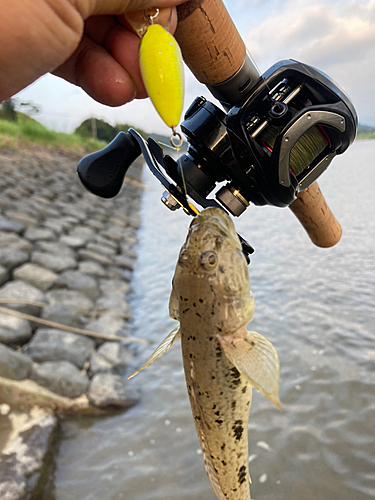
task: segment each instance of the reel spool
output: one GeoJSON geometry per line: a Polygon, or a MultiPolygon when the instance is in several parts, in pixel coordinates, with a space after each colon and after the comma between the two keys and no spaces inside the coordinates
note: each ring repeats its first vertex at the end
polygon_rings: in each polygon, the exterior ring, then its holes
{"type": "Polygon", "coordinates": [[[290,205],[295,199],[298,193],[309,187],[329,165],[335,156],[344,152],[354,140],[357,126],[357,115],[351,102],[341,89],[323,73],[311,67],[293,60],[279,62],[270,68],[257,83],[251,95],[243,102],[229,111],[227,119],[228,132],[236,159],[244,167],[238,170],[229,188],[235,187],[245,199],[259,205],[269,204],[282,207],[290,205]]]}
{"type": "MultiPolygon", "coordinates": [[[[173,210],[181,206],[188,213],[194,215],[198,212],[188,200],[186,195],[203,208],[222,205],[234,216],[242,215],[251,202],[258,205],[288,206],[321,175],[336,155],[343,153],[354,140],[357,124],[357,118],[353,105],[345,94],[325,75],[312,67],[290,60],[277,63],[257,81],[241,102],[229,109],[228,114],[202,97],[195,99],[186,112],[181,128],[188,141],[187,152],[181,156],[177,162],[169,156],[150,138],[146,141],[133,130],[126,133],[122,132],[105,148],[82,159],[78,166],[78,173],[83,184],[93,193],[103,197],[114,197],[121,188],[124,177],[132,162],[142,153],[150,169],[168,192],[162,198],[167,207],[173,210]],[[219,183],[223,185],[214,193],[217,201],[209,197],[219,183]]],[[[330,246],[332,241],[322,237],[322,227],[327,227],[326,220],[312,240],[319,246],[330,246]]],[[[311,236],[312,231],[299,215],[297,208],[294,212],[311,236]]],[[[322,219],[314,217],[314,226],[322,219]]]]}

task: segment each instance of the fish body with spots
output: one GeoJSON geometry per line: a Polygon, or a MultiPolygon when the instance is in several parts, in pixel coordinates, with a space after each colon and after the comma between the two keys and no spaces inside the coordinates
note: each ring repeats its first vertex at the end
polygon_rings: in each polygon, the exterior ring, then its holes
{"type": "Polygon", "coordinates": [[[161,356],[177,339],[181,338],[185,376],[196,429],[203,453],[206,471],[216,496],[220,500],[250,500],[248,460],[248,420],[253,386],[267,397],[279,408],[278,388],[279,372],[278,356],[273,345],[258,333],[247,331],[246,325],[252,319],[254,312],[254,301],[250,288],[248,269],[241,245],[230,217],[220,208],[210,208],[205,210],[192,221],[186,241],[181,250],[175,272],[169,309],[171,317],[179,321],[179,328],[170,333],[141,369],[145,368],[161,356]]]}

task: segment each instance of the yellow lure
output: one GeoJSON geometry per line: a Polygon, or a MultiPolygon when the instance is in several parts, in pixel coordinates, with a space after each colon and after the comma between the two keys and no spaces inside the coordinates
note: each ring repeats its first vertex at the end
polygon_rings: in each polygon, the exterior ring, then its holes
{"type": "Polygon", "coordinates": [[[154,106],[162,119],[168,127],[176,127],[179,123],[183,107],[184,93],[184,78],[182,58],[180,49],[178,44],[174,37],[160,25],[156,24],[151,24],[142,38],[140,47],[139,60],[142,77],[148,94],[154,106]]]}

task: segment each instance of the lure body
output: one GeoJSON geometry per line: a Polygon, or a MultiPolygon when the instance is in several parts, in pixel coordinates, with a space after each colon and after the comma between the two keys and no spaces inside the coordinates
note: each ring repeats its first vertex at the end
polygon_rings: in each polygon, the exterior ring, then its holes
{"type": "Polygon", "coordinates": [[[153,24],[148,27],[141,41],[139,56],[139,61],[143,80],[148,94],[157,111],[168,127],[177,127],[182,113],[184,94],[184,78],[182,58],[181,52],[177,42],[173,36],[161,26],[157,24],[153,24]]]}

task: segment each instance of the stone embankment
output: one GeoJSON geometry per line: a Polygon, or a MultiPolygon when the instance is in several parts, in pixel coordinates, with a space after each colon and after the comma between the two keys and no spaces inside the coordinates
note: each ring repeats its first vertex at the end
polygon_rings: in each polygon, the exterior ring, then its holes
{"type": "Polygon", "coordinates": [[[43,462],[57,424],[55,411],[98,414],[114,407],[127,408],[135,404],[139,397],[138,392],[128,384],[124,376],[132,368],[134,343],[127,341],[133,335],[130,322],[132,313],[129,303],[130,283],[136,260],[135,246],[137,242],[141,193],[141,164],[132,167],[120,195],[110,200],[101,199],[86,192],[79,182],[76,172],[77,157],[41,148],[19,152],[0,150],[0,450],[2,457],[0,464],[0,499],[30,498],[43,477],[43,462]],[[82,330],[92,332],[84,336],[82,330]],[[40,322],[34,321],[33,316],[39,318],[40,322]]]}

